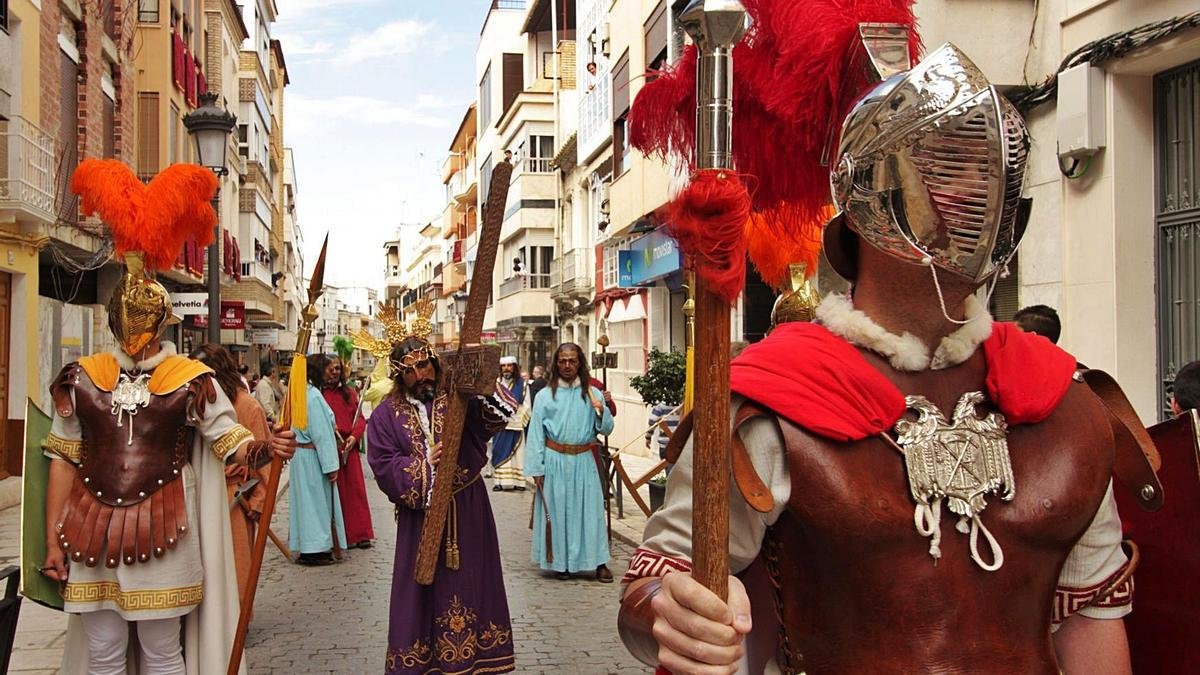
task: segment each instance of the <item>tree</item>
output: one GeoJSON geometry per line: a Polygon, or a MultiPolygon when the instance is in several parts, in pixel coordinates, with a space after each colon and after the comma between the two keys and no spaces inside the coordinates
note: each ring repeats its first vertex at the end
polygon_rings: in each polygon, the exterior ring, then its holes
{"type": "Polygon", "coordinates": [[[648,367],[645,375],[632,377],[629,385],[641,395],[644,403],[652,406],[662,404],[673,407],[681,404],[683,399],[686,379],[686,358],[684,354],[673,350],[668,353],[653,347],[648,356],[648,367]]]}

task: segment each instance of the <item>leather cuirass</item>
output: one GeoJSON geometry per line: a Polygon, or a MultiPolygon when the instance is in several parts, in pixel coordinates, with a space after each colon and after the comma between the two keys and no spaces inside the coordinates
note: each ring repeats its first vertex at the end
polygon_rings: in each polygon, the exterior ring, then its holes
{"type": "MultiPolygon", "coordinates": [[[[904,462],[896,447],[877,437],[842,444],[809,434],[781,419],[792,489],[787,509],[768,531],[759,560],[773,584],[762,586],[775,597],[751,600],[773,602],[781,623],[777,659],[783,672],[832,673],[867,672],[909,672],[1058,673],[1050,632],[1052,605],[1060,571],[1071,549],[1087,529],[1105,495],[1113,463],[1113,441],[1102,407],[1086,385],[1075,383],[1056,411],[1042,423],[1010,427],[1007,438],[1017,488],[1011,503],[995,497],[981,517],[1004,550],[1004,564],[996,571],[985,571],[970,558],[968,537],[957,532],[948,511],[942,522],[941,559],[934,562],[926,539],[914,529],[914,503],[909,493],[904,462]]],[[[876,366],[904,392],[923,395],[947,412],[964,392],[985,391],[982,358],[978,355],[966,364],[944,371],[900,374],[875,360],[876,366]]],[[[996,410],[985,401],[984,413],[996,410]]]]}
{"type": "Polygon", "coordinates": [[[177,479],[183,466],[188,462],[195,428],[188,424],[189,388],[185,387],[164,396],[150,395],[148,405],[138,408],[135,414],[114,414],[113,392],[103,391],[93,386],[77,387],[75,391],[76,413],[83,431],[83,443],[79,473],[88,489],[100,502],[111,505],[131,505],[143,500],[169,482],[177,479]]]}

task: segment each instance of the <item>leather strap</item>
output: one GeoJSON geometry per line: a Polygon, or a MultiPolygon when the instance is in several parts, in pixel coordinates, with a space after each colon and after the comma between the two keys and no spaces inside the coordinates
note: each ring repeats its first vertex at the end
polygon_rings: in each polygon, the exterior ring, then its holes
{"type": "Polygon", "coordinates": [[[570,455],[576,455],[591,452],[596,444],[592,443],[588,444],[572,445],[561,444],[551,439],[547,438],[545,442],[546,447],[558,453],[570,455]]]}
{"type": "Polygon", "coordinates": [[[739,407],[735,414],[731,437],[731,462],[734,479],[745,501],[758,513],[769,513],[774,506],[774,499],[769,489],[763,482],[754,466],[739,432],[744,423],[757,418],[766,418],[777,424],[775,416],[770,412],[754,403],[746,400],[739,407]]]}
{"type": "MultiPolygon", "coordinates": [[[[742,425],[751,420],[760,417],[769,418],[778,424],[774,414],[749,400],[745,400],[736,411],[731,436],[731,463],[733,475],[738,488],[746,502],[759,513],[769,513],[774,506],[774,498],[754,467],[746,447],[738,432],[742,425]]],[[[689,413],[682,418],[675,431],[670,437],[665,452],[665,459],[672,464],[677,463],[694,427],[693,414],[689,413]]]]}
{"type": "Polygon", "coordinates": [[[1078,373],[1108,410],[1115,443],[1114,473],[1119,482],[1132,494],[1142,509],[1153,512],[1161,508],[1163,503],[1163,490],[1156,473],[1161,464],[1161,458],[1149,434],[1119,386],[1111,376],[1101,370],[1083,370],[1078,373]]]}

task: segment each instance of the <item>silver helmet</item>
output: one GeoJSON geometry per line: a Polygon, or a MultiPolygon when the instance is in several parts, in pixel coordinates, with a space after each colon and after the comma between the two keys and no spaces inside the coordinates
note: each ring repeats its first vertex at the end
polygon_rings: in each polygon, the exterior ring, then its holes
{"type": "Polygon", "coordinates": [[[1025,123],[1016,109],[990,84],[976,66],[956,47],[946,43],[908,70],[889,76],[858,101],[844,122],[831,173],[833,197],[839,211],[826,235],[837,233],[844,226],[880,250],[901,260],[934,266],[973,283],[984,283],[1002,269],[1015,253],[1029,216],[1029,201],[1021,197],[1030,143],[1025,123]]]}

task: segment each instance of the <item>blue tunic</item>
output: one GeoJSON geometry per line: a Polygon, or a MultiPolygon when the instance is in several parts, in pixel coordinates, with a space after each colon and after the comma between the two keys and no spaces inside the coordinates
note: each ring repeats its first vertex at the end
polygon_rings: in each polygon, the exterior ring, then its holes
{"type": "MultiPolygon", "coordinates": [[[[548,386],[537,392],[526,440],[526,473],[530,476],[544,476],[544,495],[550,514],[553,561],[548,560],[545,549],[545,519],[541,499],[535,499],[534,529],[532,539],[532,561],[545,570],[574,572],[591,571],[608,562],[610,556],[606,527],[603,490],[594,454],[589,452],[575,455],[567,455],[548,449],[545,444],[547,437],[563,445],[582,445],[596,442],[597,436],[609,434],[615,424],[607,407],[601,404],[602,414],[598,416],[587,398],[583,396],[577,379],[573,385],[559,384],[556,392],[548,386]]],[[[593,400],[604,402],[600,390],[589,386],[593,400]]]]}
{"type": "Polygon", "coordinates": [[[341,508],[335,485],[331,484],[326,475],[340,469],[333,413],[320,392],[310,384],[307,388],[307,404],[308,426],[304,428],[294,428],[298,445],[312,444],[315,448],[298,448],[290,464],[289,493],[289,546],[295,553],[324,553],[332,550],[331,521],[331,505],[336,518],[339,546],[346,549],[345,530],[341,508]]]}

